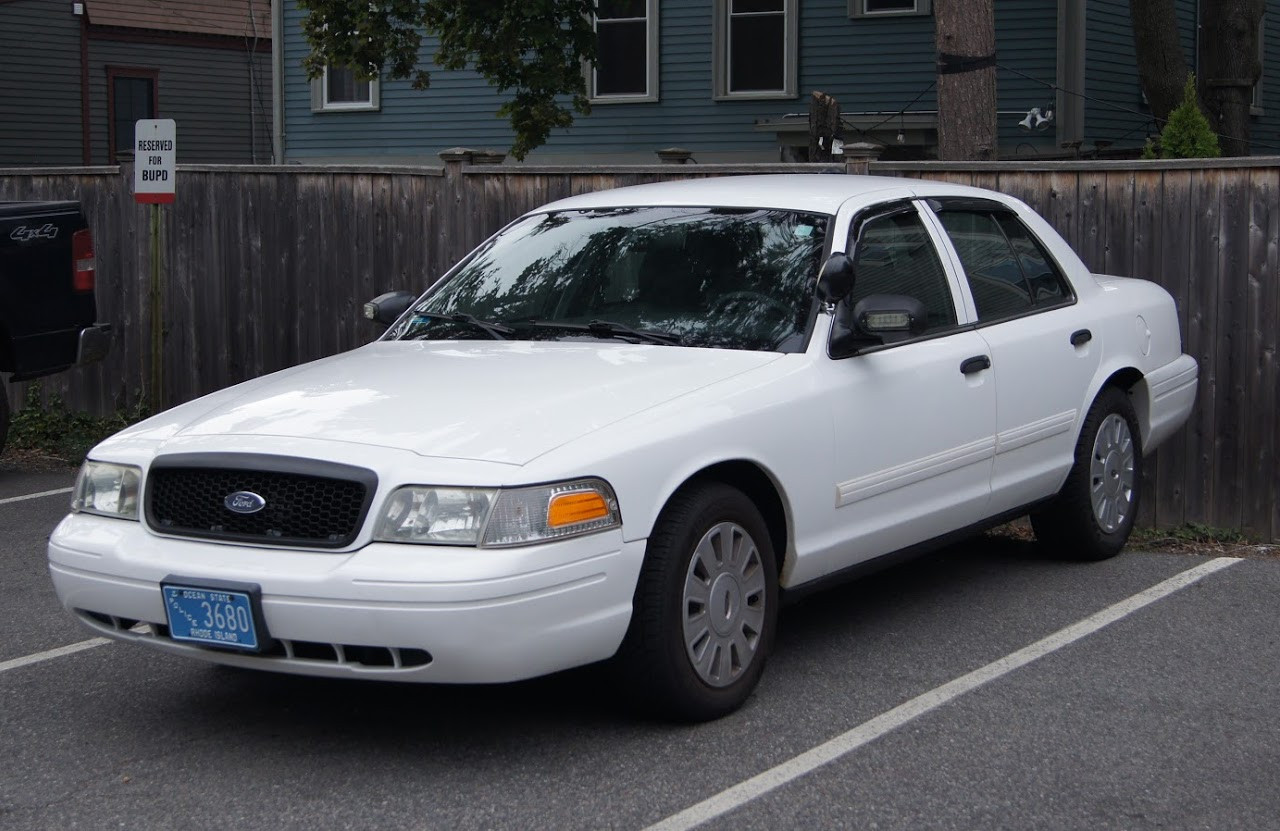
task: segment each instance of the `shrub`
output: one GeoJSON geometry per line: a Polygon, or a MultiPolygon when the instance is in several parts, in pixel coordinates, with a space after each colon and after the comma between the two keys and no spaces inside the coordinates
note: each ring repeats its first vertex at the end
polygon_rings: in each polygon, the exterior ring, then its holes
{"type": "MultiPolygon", "coordinates": [[[[1194,74],[1190,75],[1186,81],[1182,103],[1172,111],[1159,139],[1158,158],[1215,158],[1221,155],[1217,137],[1213,131],[1207,118],[1198,106],[1194,74]]],[[[1142,158],[1157,158],[1157,148],[1149,139],[1142,153],[1142,158]]]]}

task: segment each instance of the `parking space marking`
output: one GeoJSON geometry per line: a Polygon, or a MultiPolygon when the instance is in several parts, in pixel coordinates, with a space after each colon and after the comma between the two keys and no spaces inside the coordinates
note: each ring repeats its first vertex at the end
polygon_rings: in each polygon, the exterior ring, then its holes
{"type": "Polygon", "coordinates": [[[987,683],[1067,646],[1218,571],[1240,562],[1240,558],[1223,557],[1215,559],[1180,573],[1038,641],[912,699],[828,741],[648,827],[645,831],[686,831],[730,812],[743,805],[846,755],[922,715],[926,714],[987,683]]]}
{"type": "Polygon", "coordinates": [[[69,655],[110,643],[110,640],[103,638],[94,638],[88,640],[25,656],[0,662],[0,673],[37,663],[46,661],[69,655]]]}
{"type": "Polygon", "coordinates": [[[73,489],[71,486],[65,488],[57,489],[34,493],[14,497],[0,498],[0,505],[34,499],[43,497],[70,493],[73,489]]]}

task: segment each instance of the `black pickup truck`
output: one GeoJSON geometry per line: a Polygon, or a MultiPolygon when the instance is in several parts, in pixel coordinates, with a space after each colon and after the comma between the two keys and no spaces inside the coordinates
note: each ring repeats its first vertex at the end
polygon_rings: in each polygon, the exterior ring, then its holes
{"type": "MultiPolygon", "coordinates": [[[[23,381],[101,359],[108,352],[110,326],[96,322],[95,280],[96,266],[91,231],[77,201],[51,202],[0,202],[0,372],[11,373],[10,380],[23,381]]],[[[7,437],[9,418],[7,395],[0,380],[0,451],[7,437]]]]}

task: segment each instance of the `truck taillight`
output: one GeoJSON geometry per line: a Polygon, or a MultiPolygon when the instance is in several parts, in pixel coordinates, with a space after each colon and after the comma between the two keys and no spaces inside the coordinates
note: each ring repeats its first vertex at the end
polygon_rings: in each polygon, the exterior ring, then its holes
{"type": "Polygon", "coordinates": [[[95,279],[96,263],[93,248],[92,234],[89,228],[75,231],[72,237],[73,287],[76,291],[85,292],[92,292],[95,287],[95,279]]]}

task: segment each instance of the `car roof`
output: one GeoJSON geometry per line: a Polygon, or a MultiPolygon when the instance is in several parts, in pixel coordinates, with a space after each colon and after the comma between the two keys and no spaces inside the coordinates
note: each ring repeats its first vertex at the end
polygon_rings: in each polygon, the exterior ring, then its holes
{"type": "Polygon", "coordinates": [[[834,214],[845,201],[861,198],[868,203],[897,196],[889,192],[996,198],[1004,198],[998,193],[973,187],[907,178],[857,175],[800,173],[790,174],[728,176],[662,182],[597,191],[559,200],[539,208],[536,212],[636,206],[714,206],[781,209],[834,214]]]}

